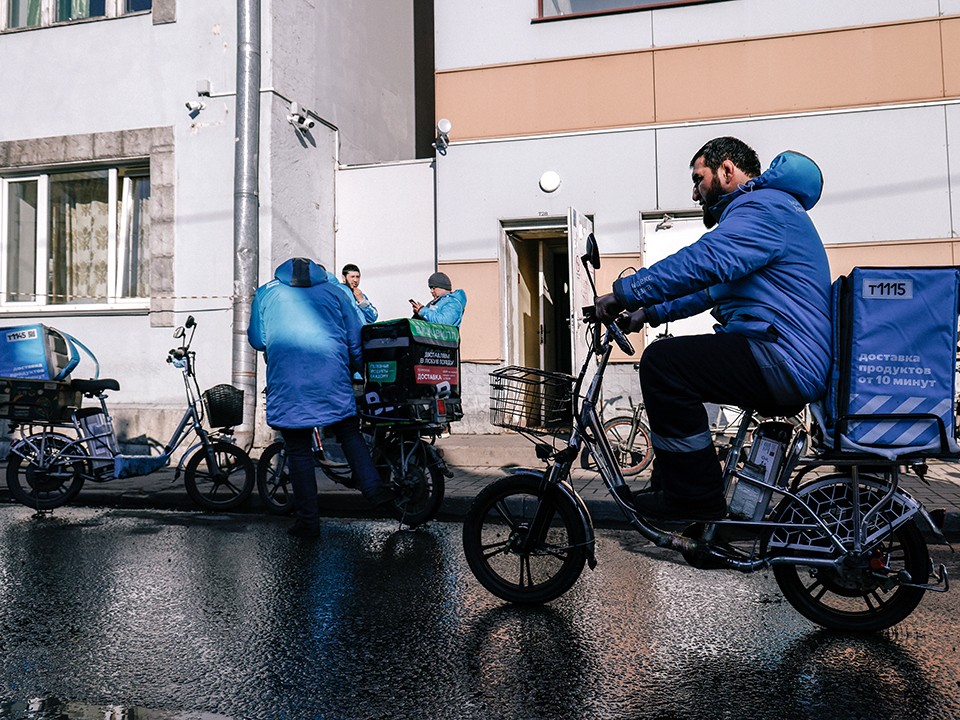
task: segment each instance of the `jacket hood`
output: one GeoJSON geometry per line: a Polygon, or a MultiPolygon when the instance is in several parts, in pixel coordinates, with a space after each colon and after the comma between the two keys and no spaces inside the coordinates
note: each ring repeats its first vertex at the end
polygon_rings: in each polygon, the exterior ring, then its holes
{"type": "Polygon", "coordinates": [[[465,307],[466,303],[466,297],[465,292],[461,289],[457,289],[448,293],[443,297],[449,297],[465,307]]]}
{"type": "Polygon", "coordinates": [[[735,191],[721,197],[717,203],[708,210],[716,219],[720,217],[730,203],[735,199],[754,190],[767,188],[780,190],[794,196],[805,210],[811,210],[820,198],[823,186],[823,177],[819,167],[811,158],[794,151],[785,151],[774,158],[768,169],[759,176],[746,182],[735,191]]]}
{"type": "Polygon", "coordinates": [[[280,265],[275,272],[275,278],[283,284],[294,287],[309,287],[329,282],[328,274],[324,267],[306,258],[291,258],[280,265]]]}
{"type": "Polygon", "coordinates": [[[791,194],[797,199],[805,210],[811,210],[821,197],[823,185],[823,177],[820,169],[814,161],[805,155],[792,151],[786,151],[775,157],[766,171],[758,177],[745,184],[745,191],[763,188],[771,188],[781,190],[791,194]]]}

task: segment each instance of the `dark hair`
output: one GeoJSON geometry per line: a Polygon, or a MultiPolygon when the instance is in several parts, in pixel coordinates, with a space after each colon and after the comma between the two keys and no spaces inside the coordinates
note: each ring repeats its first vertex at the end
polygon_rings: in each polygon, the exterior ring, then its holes
{"type": "Polygon", "coordinates": [[[343,266],[341,273],[342,276],[346,276],[347,272],[361,272],[358,266],[354,264],[350,263],[343,266]]]}
{"type": "Polygon", "coordinates": [[[749,177],[755,177],[761,174],[760,162],[756,152],[744,142],[734,137],[726,136],[712,139],[696,152],[690,162],[691,169],[698,158],[703,157],[705,165],[713,171],[717,170],[724,161],[729,160],[749,177]]]}

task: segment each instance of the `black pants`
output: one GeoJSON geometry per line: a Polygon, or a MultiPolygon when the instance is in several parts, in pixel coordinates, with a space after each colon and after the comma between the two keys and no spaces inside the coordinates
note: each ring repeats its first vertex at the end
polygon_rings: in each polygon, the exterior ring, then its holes
{"type": "MultiPolygon", "coordinates": [[[[315,471],[316,465],[313,454],[312,428],[301,429],[279,428],[284,440],[287,458],[287,467],[294,496],[295,513],[299,524],[312,527],[319,524],[318,498],[315,471]]],[[[365,497],[370,498],[377,492],[382,482],[360,429],[358,416],[354,415],[327,426],[335,433],[353,473],[354,478],[365,497]]]]}
{"type": "Polygon", "coordinates": [[[640,384],[652,434],[654,453],[652,485],[674,501],[696,503],[722,497],[722,469],[713,445],[707,413],[702,403],[730,404],[748,408],[770,408],[776,404],[745,337],[729,333],[667,338],[652,343],[644,350],[640,365],[640,384]]]}

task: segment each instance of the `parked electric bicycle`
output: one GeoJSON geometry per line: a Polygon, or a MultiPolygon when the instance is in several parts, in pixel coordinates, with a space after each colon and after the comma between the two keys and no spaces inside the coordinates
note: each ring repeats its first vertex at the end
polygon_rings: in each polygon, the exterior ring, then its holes
{"type": "MultiPolygon", "coordinates": [[[[416,527],[434,518],[439,511],[444,497],[447,467],[433,441],[442,428],[438,425],[409,424],[377,425],[365,422],[361,428],[381,477],[397,492],[397,498],[391,507],[395,517],[408,527],[416,527]]],[[[267,447],[257,462],[257,490],[266,509],[273,514],[289,514],[293,509],[293,495],[286,466],[286,454],[283,441],[279,440],[267,447]]],[[[349,488],[356,488],[351,469],[343,457],[337,457],[337,447],[332,437],[323,438],[321,429],[313,428],[313,452],[316,465],[330,479],[349,488]]]]}
{"type": "MultiPolygon", "coordinates": [[[[765,421],[756,429],[749,457],[741,457],[753,413],[745,412],[725,463],[724,473],[730,518],[713,522],[691,524],[678,533],[656,527],[635,510],[630,492],[602,426],[597,407],[603,378],[614,344],[630,356],[634,348],[615,323],[601,323],[585,308],[592,348],[577,377],[513,366],[491,373],[491,423],[524,432],[555,433],[564,423],[570,428],[566,443],[559,449],[539,443],[537,455],[547,462],[546,470],[518,470],[481,490],[468,512],[462,534],[466,560],[479,582],[493,594],[512,603],[544,603],[559,597],[575,583],[586,564],[595,568],[595,535],[588,509],[570,482],[570,468],[583,448],[596,458],[603,481],[630,525],[656,546],[679,551],[691,566],[752,572],[770,567],[786,600],[806,618],[825,627],[848,631],[874,631],[898,624],[916,608],[926,591],[947,592],[949,584],[945,567],[933,568],[921,529],[939,533],[922,506],[898,485],[900,465],[912,462],[903,458],[885,462],[876,455],[841,452],[803,458],[807,430],[784,420],[765,421]],[[832,467],[836,471],[808,480],[811,470],[832,467]],[[596,356],[597,368],[585,391],[582,385],[596,356]]],[[[601,260],[592,234],[582,260],[591,282],[601,260]]],[[[771,416],[792,417],[799,408],[769,409],[771,416]]]]}
{"type": "Polygon", "coordinates": [[[52,384],[61,400],[59,407],[45,406],[42,419],[12,424],[13,440],[7,466],[7,483],[14,500],[38,510],[48,510],[64,505],[78,495],[85,481],[106,482],[114,479],[147,475],[167,465],[175,452],[193,435],[195,440],[181,455],[174,478],[178,479],[182,473],[187,494],[201,509],[225,511],[235,509],[249,498],[255,481],[255,468],[247,453],[233,443],[231,427],[242,422],[242,391],[227,385],[214,386],[201,395],[195,373],[195,352],[190,348],[197,324],[190,315],[184,325],[176,329],[174,337],[180,339],[180,346],[169,351],[166,361],[182,371],[187,406],[177,427],[159,455],[125,455],[120,452],[107,402],[106,391],[121,389],[115,379],[72,380],[68,383],[52,384]],[[97,406],[82,408],[82,397],[99,400],[97,406]],[[207,430],[203,423],[205,416],[217,430],[207,430]]]}

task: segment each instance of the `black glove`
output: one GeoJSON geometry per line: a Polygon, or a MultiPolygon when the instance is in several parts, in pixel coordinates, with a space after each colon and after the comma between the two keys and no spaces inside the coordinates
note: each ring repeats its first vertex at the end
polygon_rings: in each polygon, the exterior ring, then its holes
{"type": "Polygon", "coordinates": [[[605,322],[609,322],[618,316],[624,309],[613,293],[597,297],[595,301],[595,311],[598,319],[605,322]]]}
{"type": "Polygon", "coordinates": [[[643,307],[631,313],[624,313],[618,316],[615,323],[626,333],[633,333],[638,332],[643,328],[647,321],[646,313],[643,307]]]}

